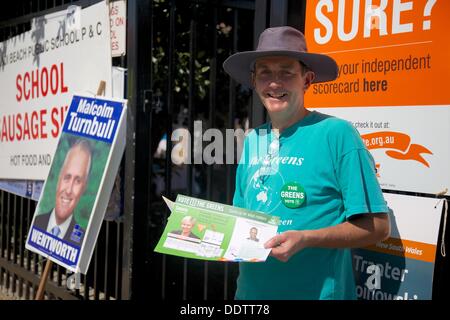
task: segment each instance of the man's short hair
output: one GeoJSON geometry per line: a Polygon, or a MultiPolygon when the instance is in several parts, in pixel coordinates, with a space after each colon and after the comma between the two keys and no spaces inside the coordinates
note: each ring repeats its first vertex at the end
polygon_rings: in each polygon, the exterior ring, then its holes
{"type": "Polygon", "coordinates": [[[89,162],[87,167],[86,178],[86,182],[87,180],[88,182],[91,169],[92,159],[92,149],[89,142],[85,139],[80,138],[75,141],[71,146],[66,154],[62,167],[63,169],[67,161],[69,153],[74,149],[78,147],[89,155],[89,162]]]}

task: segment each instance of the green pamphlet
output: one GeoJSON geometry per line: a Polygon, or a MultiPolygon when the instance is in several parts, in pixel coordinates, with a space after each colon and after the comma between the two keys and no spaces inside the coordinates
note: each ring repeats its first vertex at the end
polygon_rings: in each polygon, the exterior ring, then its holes
{"type": "Polygon", "coordinates": [[[171,212],[165,229],[155,249],[156,252],[189,258],[216,261],[232,261],[261,262],[266,261],[271,249],[264,249],[264,243],[276,235],[280,219],[279,217],[223,204],[182,195],[178,195],[175,203],[163,197],[171,212]]]}

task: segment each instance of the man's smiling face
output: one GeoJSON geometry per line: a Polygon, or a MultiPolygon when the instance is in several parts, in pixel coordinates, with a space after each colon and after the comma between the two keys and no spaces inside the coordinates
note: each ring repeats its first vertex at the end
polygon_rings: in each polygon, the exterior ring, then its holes
{"type": "Polygon", "coordinates": [[[297,113],[300,108],[303,108],[303,98],[305,90],[308,88],[313,78],[313,73],[309,71],[304,72],[299,61],[293,58],[282,56],[274,56],[272,57],[266,57],[258,59],[255,63],[255,69],[253,77],[253,81],[255,89],[265,107],[271,116],[281,116],[287,119],[297,113]]]}
{"type": "Polygon", "coordinates": [[[57,223],[60,224],[64,222],[73,212],[86,188],[87,181],[90,163],[90,155],[79,147],[75,147],[69,151],[60,174],[56,191],[55,211],[57,223]]]}

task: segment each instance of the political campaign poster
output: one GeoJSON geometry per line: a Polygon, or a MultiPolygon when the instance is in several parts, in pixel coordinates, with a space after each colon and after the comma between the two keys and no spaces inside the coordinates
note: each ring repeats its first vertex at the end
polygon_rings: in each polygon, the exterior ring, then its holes
{"type": "Polygon", "coordinates": [[[175,203],[165,199],[171,211],[167,224],[155,249],[156,252],[194,259],[231,262],[265,262],[271,250],[264,248],[264,243],[277,234],[279,222],[279,217],[223,204],[182,195],[178,195],[175,203]]]}
{"type": "Polygon", "coordinates": [[[436,254],[440,254],[440,248],[437,248],[439,227],[441,219],[444,200],[433,198],[427,198],[385,193],[385,198],[391,211],[391,234],[388,239],[365,248],[356,249],[352,250],[354,271],[357,284],[357,295],[359,299],[368,300],[428,300],[432,298],[433,275],[436,258],[436,254]]]}
{"type": "Polygon", "coordinates": [[[111,48],[108,6],[104,1],[83,9],[73,5],[66,10],[42,16],[33,20],[29,31],[0,43],[0,85],[2,96],[0,100],[0,179],[43,180],[47,177],[58,140],[71,98],[75,92],[95,94],[101,80],[106,82],[105,95],[111,96],[111,48]]]}
{"type": "Polygon", "coordinates": [[[126,102],[122,100],[97,97],[75,95],[72,100],[58,143],[49,172],[30,227],[26,243],[27,249],[40,254],[74,272],[86,273],[112,190],[125,145],[126,102]]]}
{"type": "Polygon", "coordinates": [[[450,65],[448,59],[450,44],[445,35],[450,26],[450,21],[447,16],[450,9],[450,1],[423,0],[397,1],[347,1],[313,0],[307,2],[305,32],[309,51],[331,55],[338,63],[338,78],[332,82],[312,84],[305,97],[306,107],[346,119],[352,122],[362,135],[377,164],[380,183],[384,189],[436,194],[446,189],[450,195],[450,171],[445,169],[450,161],[450,93],[445,80],[450,76],[450,65]]]}

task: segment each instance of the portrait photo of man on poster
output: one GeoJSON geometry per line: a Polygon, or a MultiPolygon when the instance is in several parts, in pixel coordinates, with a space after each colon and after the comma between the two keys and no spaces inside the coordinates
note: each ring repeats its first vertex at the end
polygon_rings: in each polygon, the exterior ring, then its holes
{"type": "Polygon", "coordinates": [[[44,191],[42,198],[39,204],[33,226],[62,240],[81,247],[84,238],[95,199],[100,183],[100,177],[94,173],[92,168],[106,162],[106,156],[102,152],[101,142],[96,142],[64,133],[60,140],[44,191]]]}

